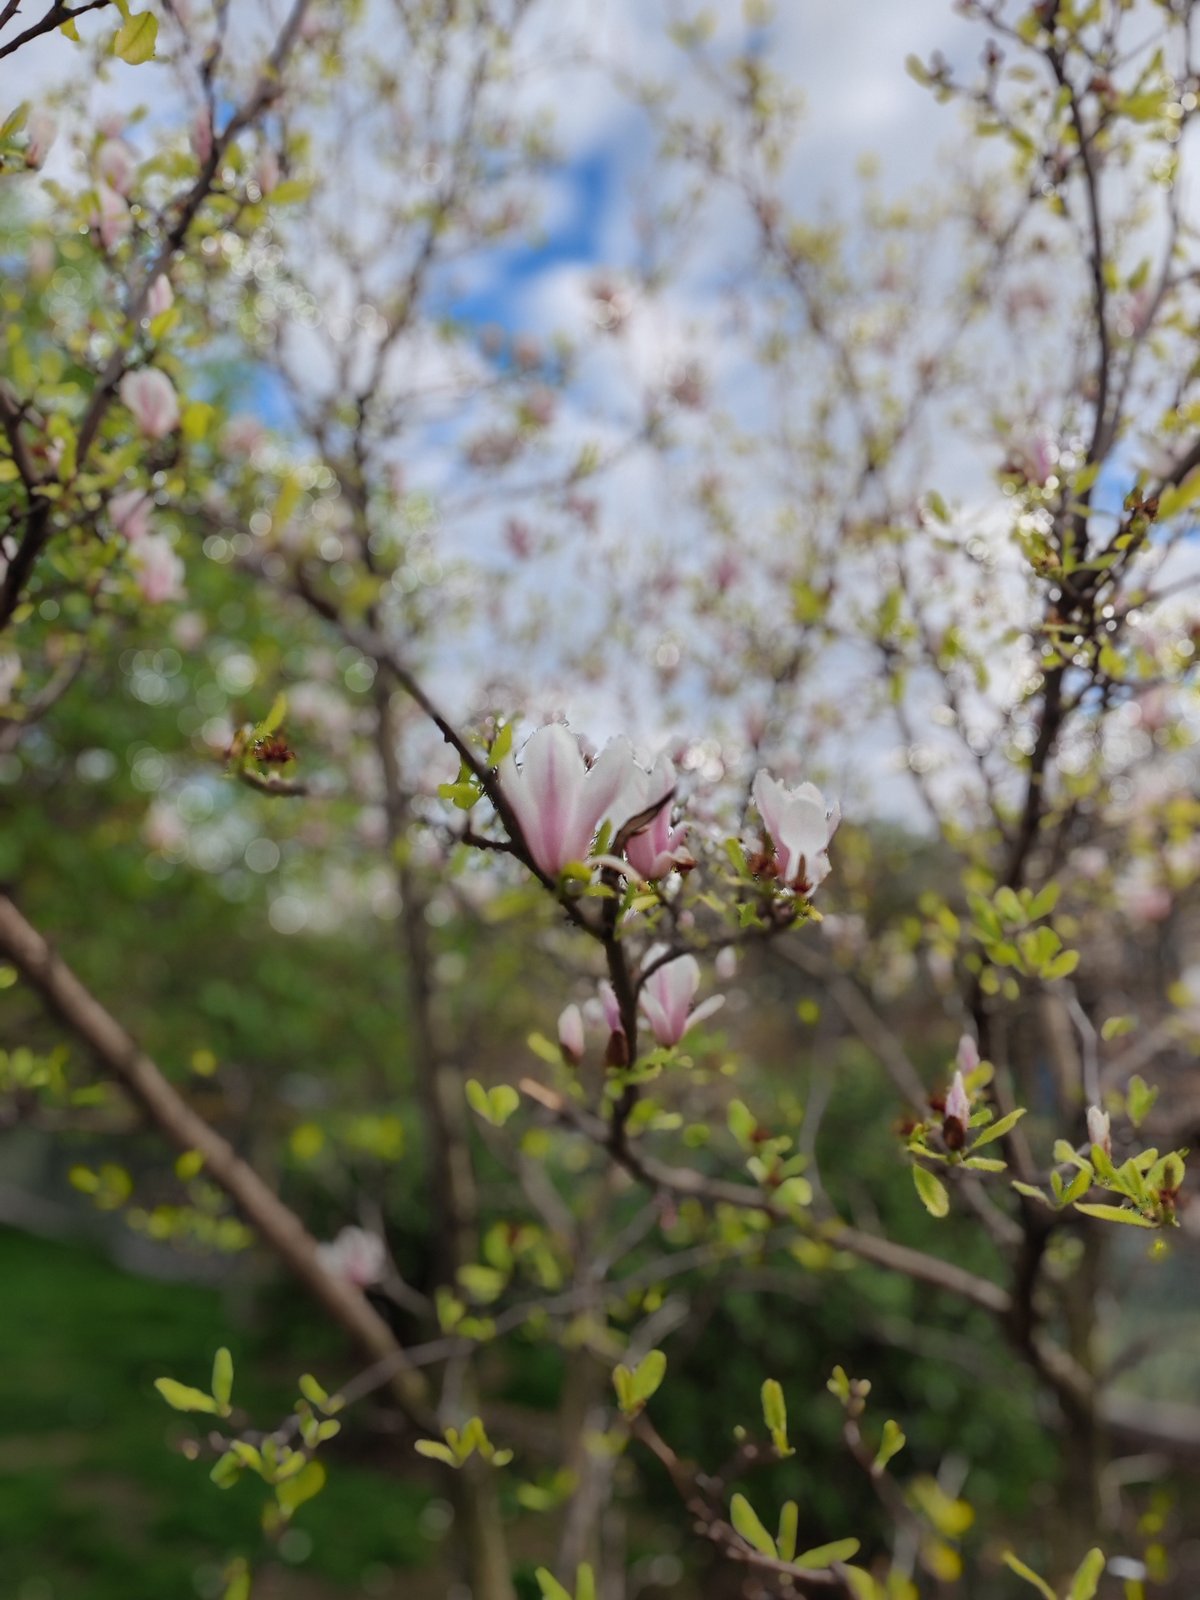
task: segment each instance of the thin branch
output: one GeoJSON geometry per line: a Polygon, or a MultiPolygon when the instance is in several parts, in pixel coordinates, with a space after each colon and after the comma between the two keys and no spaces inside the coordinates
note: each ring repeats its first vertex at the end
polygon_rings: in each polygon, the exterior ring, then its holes
{"type": "Polygon", "coordinates": [[[315,1242],[298,1218],[218,1133],[188,1105],[151,1058],[147,1056],[5,895],[0,894],[0,950],[65,1025],[92,1049],[103,1068],[142,1109],[151,1123],[178,1149],[201,1154],[206,1174],[231,1198],[258,1233],[304,1287],[371,1357],[392,1362],[392,1387],[398,1401],[418,1426],[430,1426],[424,1383],[405,1363],[403,1352],[388,1327],[356,1288],[323,1270],[315,1242]]]}

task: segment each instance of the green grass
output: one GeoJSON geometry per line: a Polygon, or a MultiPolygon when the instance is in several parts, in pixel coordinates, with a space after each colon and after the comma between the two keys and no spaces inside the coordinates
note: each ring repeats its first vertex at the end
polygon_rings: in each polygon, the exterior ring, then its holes
{"type": "MultiPolygon", "coordinates": [[[[259,1593],[317,1600],[440,1594],[445,1588],[429,1568],[437,1549],[420,1529],[428,1488],[345,1459],[353,1445],[330,1449],[328,1488],[300,1511],[282,1553],[264,1551],[258,1520],[265,1492],[256,1480],[222,1492],[208,1482],[208,1458],[189,1463],[176,1448],[180,1438],[200,1431],[168,1410],[153,1388],[153,1379],[164,1374],[206,1387],[212,1352],[229,1344],[237,1365],[234,1396],[259,1426],[269,1426],[288,1412],[296,1378],[328,1339],[293,1322],[280,1329],[239,1330],[219,1292],[135,1278],[82,1251],[0,1230],[0,1592],[15,1600],[182,1600],[220,1593],[220,1566],[235,1552],[247,1555],[262,1574],[259,1593]]],[[[345,1352],[323,1375],[331,1380],[347,1371],[345,1352]]]]}

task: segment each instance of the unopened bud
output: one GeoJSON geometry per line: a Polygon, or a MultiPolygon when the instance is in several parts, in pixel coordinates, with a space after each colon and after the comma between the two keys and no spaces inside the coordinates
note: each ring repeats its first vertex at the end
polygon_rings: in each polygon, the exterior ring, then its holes
{"type": "Polygon", "coordinates": [[[1111,1156],[1111,1138],[1110,1115],[1094,1104],[1087,1109],[1087,1131],[1090,1144],[1098,1147],[1111,1156]]]}
{"type": "Polygon", "coordinates": [[[585,1041],[583,1020],[579,1005],[572,1003],[563,1010],[558,1020],[558,1037],[564,1060],[569,1065],[578,1066],[584,1055],[585,1041]]]}

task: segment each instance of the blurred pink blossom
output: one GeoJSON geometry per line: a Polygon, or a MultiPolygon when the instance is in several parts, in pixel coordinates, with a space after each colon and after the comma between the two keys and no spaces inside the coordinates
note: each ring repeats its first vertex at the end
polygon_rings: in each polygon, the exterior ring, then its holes
{"type": "Polygon", "coordinates": [[[321,1266],[329,1274],[361,1289],[380,1282],[386,1272],[387,1256],[383,1239],[358,1227],[348,1226],[342,1228],[333,1241],[319,1244],[317,1248],[317,1256],[321,1266]]]}
{"type": "Polygon", "coordinates": [[[136,170],[136,158],[127,144],[122,139],[108,138],[100,147],[96,156],[96,170],[100,179],[123,198],[129,194],[136,170]]]}
{"type": "Polygon", "coordinates": [[[152,318],[156,318],[171,308],[174,302],[174,294],[169,278],[161,272],[153,281],[147,295],[146,307],[148,315],[152,318]]]}
{"type": "Polygon", "coordinates": [[[180,422],[178,399],[170,379],[159,369],[146,367],[126,373],[120,382],[118,391],[122,401],[133,414],[140,431],[149,438],[160,439],[176,429],[180,422]]]}
{"type": "Polygon", "coordinates": [[[138,586],[142,596],[149,604],[156,604],[183,598],[184,564],[167,539],[163,535],[147,534],[134,546],[134,559],[138,586]]]}
{"type": "Polygon", "coordinates": [[[140,489],[132,488],[113,497],[108,504],[109,519],[116,531],[133,543],[142,539],[150,532],[150,516],[153,506],[151,496],[140,489]]]}

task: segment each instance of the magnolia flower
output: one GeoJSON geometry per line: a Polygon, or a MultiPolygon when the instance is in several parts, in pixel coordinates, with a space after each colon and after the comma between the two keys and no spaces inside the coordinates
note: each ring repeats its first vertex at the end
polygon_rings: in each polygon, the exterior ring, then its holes
{"type": "Polygon", "coordinates": [[[609,813],[627,778],[631,758],[626,744],[610,743],[589,770],[574,737],[563,724],[550,723],[537,730],[525,743],[519,769],[511,755],[500,764],[500,784],[535,864],[545,876],[555,878],[570,863],[586,860],[601,819],[609,813]]]}
{"type": "Polygon", "coordinates": [[[964,1033],[961,1037],[957,1048],[956,1063],[960,1073],[969,1073],[975,1070],[980,1064],[980,1057],[978,1047],[974,1039],[968,1034],[964,1033]]]}
{"type": "Polygon", "coordinates": [[[358,1227],[348,1226],[341,1229],[334,1241],[318,1244],[316,1253],[321,1266],[328,1273],[361,1289],[378,1282],[383,1278],[386,1268],[386,1248],[381,1238],[358,1227]]]}
{"type": "Polygon", "coordinates": [[[790,789],[761,769],[754,780],[753,798],[774,847],[780,880],[786,885],[810,895],[831,871],[827,850],[840,821],[840,808],[835,804],[828,807],[819,790],[810,782],[790,789]]]}
{"type": "Polygon", "coordinates": [[[254,168],[254,179],[262,196],[269,196],[278,184],[280,176],[280,171],[278,159],[273,149],[266,147],[260,152],[254,168]]]}
{"type": "Polygon", "coordinates": [[[266,430],[258,419],[248,414],[241,414],[231,418],[222,431],[221,440],[223,448],[228,452],[240,455],[250,455],[262,442],[266,436],[266,430]]]}
{"type": "Polygon", "coordinates": [[[150,495],[134,487],[113,497],[108,504],[108,516],[115,530],[131,542],[140,541],[149,533],[149,521],[153,503],[150,495]]]}
{"type": "Polygon", "coordinates": [[[714,970],[717,977],[723,981],[730,981],[736,976],[738,963],[737,950],[732,946],[726,945],[717,954],[714,964],[714,970]]]}
{"type": "Polygon", "coordinates": [[[158,274],[149,288],[146,303],[147,314],[152,318],[156,318],[171,308],[174,302],[173,290],[169,278],[164,274],[158,274]]]}
{"type": "Polygon", "coordinates": [[[571,1003],[563,1010],[558,1020],[558,1038],[565,1059],[572,1065],[578,1065],[583,1058],[585,1045],[583,1017],[578,1004],[571,1003]]]}
{"type": "MultiPolygon", "coordinates": [[[[655,969],[645,981],[639,994],[639,1004],[659,1045],[668,1047],[677,1044],[694,1025],[715,1013],[724,1003],[724,995],[713,996],[691,1011],[691,1003],[700,984],[700,968],[694,956],[684,955],[669,960],[655,969]]],[[[664,946],[655,946],[646,955],[647,966],[664,953],[664,946]]]]}
{"type": "Polygon", "coordinates": [[[653,881],[663,877],[675,867],[694,865],[693,859],[684,846],[685,826],[673,827],[671,823],[671,805],[676,779],[675,770],[671,760],[662,754],[649,773],[631,760],[625,783],[613,808],[613,819],[620,827],[658,804],[653,816],[625,845],[625,855],[631,867],[642,878],[653,881]]]}
{"type": "Polygon", "coordinates": [[[26,162],[33,168],[41,168],[57,135],[57,121],[51,114],[43,110],[36,110],[29,116],[26,126],[28,140],[25,153],[26,162]]]}
{"type": "Polygon", "coordinates": [[[605,1023],[611,1033],[623,1033],[623,1024],[618,1001],[612,984],[606,980],[600,983],[598,987],[599,999],[605,1023]]]}
{"type": "Polygon", "coordinates": [[[178,399],[171,381],[166,374],[155,368],[142,368],[125,374],[119,385],[120,398],[133,414],[141,432],[149,438],[160,439],[176,429],[180,422],[178,399]]]}
{"type": "Polygon", "coordinates": [[[954,1118],[965,1129],[969,1123],[971,1114],[970,1105],[961,1070],[956,1070],[945,1103],[945,1114],[947,1119],[954,1118]]]}
{"type": "Polygon", "coordinates": [[[135,563],[138,586],[142,596],[148,603],[156,604],[183,597],[184,564],[165,536],[147,533],[135,546],[135,563]]]}
{"type": "Polygon", "coordinates": [[[1088,1139],[1091,1145],[1098,1146],[1107,1154],[1111,1154],[1111,1135],[1110,1116],[1099,1107],[1094,1105],[1088,1107],[1086,1115],[1088,1139]]]}
{"type": "Polygon", "coordinates": [[[96,230],[105,250],[110,250],[131,231],[131,218],[129,209],[123,197],[107,183],[100,181],[97,185],[97,206],[90,218],[91,224],[96,230]]]}
{"type": "Polygon", "coordinates": [[[101,145],[96,157],[96,169],[98,176],[120,196],[128,196],[136,170],[136,160],[132,151],[121,139],[109,138],[101,145]]]}

